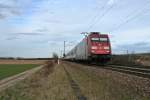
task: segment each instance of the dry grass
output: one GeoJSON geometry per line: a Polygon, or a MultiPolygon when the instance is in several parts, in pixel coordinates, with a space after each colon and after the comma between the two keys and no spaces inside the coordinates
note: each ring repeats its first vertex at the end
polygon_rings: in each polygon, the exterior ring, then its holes
{"type": "Polygon", "coordinates": [[[96,68],[87,67],[81,66],[83,65],[69,63],[68,68],[69,71],[74,79],[80,86],[83,93],[88,99],[89,100],[150,100],[150,96],[148,92],[150,92],[150,88],[149,85],[150,81],[146,80],[141,81],[140,79],[133,77],[129,77],[126,75],[122,75],[118,73],[101,69],[100,70],[94,69],[96,68]],[[142,82],[143,84],[143,85],[141,84],[142,82]]]}
{"type": "Polygon", "coordinates": [[[0,64],[43,64],[48,60],[0,60],[0,64]]]}
{"type": "Polygon", "coordinates": [[[64,71],[64,70],[61,66],[57,65],[56,65],[52,62],[47,62],[47,65],[40,71],[33,75],[29,78],[20,83],[19,83],[15,86],[7,90],[0,94],[0,100],[75,100],[75,96],[74,96],[71,88],[68,82],[67,77],[64,71]]]}
{"type": "Polygon", "coordinates": [[[141,65],[142,67],[142,65],[146,66],[150,66],[150,55],[145,55],[147,54],[144,55],[140,54],[142,55],[138,54],[131,54],[127,55],[113,55],[112,57],[112,61],[109,63],[121,65],[134,66],[141,65]]]}

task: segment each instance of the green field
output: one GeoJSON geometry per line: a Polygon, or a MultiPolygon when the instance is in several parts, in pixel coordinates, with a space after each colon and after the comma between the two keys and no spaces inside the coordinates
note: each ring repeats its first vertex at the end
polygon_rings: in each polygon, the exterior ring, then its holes
{"type": "Polygon", "coordinates": [[[0,64],[0,80],[5,78],[8,77],[12,76],[13,75],[18,74],[25,71],[33,68],[38,66],[40,65],[34,64],[0,64]]]}

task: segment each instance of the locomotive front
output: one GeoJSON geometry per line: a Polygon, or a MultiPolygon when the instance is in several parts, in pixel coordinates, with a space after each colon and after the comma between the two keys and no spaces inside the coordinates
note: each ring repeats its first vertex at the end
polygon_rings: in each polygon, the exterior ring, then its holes
{"type": "Polygon", "coordinates": [[[90,57],[88,58],[92,61],[101,62],[108,62],[111,58],[111,46],[109,38],[107,34],[101,34],[97,32],[93,32],[95,33],[91,33],[88,38],[89,44],[88,42],[89,47],[89,51],[90,57]]]}

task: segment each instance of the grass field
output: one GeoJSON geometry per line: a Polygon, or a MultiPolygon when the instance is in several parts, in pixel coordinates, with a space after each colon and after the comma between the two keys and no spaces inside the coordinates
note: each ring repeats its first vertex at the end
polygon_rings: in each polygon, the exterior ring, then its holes
{"type": "Polygon", "coordinates": [[[30,69],[40,65],[36,64],[0,64],[0,80],[1,80],[8,77],[15,75],[30,69]]]}
{"type": "Polygon", "coordinates": [[[3,59],[0,59],[0,64],[43,64],[47,61],[49,60],[11,60],[7,59],[9,60],[5,59],[7,60],[3,59]]]}

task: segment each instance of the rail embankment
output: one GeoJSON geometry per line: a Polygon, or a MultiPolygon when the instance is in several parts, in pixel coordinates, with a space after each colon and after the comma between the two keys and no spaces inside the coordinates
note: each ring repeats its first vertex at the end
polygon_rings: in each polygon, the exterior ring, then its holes
{"type": "Polygon", "coordinates": [[[118,72],[101,68],[89,66],[73,63],[67,62],[67,65],[66,65],[73,78],[78,84],[79,85],[84,96],[86,96],[88,100],[128,100],[149,100],[150,98],[150,80],[148,79],[143,78],[128,74],[118,72]]]}

